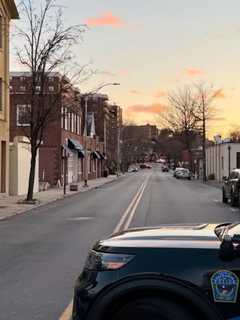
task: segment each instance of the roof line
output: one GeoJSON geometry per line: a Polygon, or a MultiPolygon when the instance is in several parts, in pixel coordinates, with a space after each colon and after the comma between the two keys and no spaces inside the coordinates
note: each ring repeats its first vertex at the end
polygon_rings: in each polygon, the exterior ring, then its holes
{"type": "Polygon", "coordinates": [[[19,14],[15,3],[14,0],[7,0],[6,2],[12,19],[19,19],[19,14]]]}

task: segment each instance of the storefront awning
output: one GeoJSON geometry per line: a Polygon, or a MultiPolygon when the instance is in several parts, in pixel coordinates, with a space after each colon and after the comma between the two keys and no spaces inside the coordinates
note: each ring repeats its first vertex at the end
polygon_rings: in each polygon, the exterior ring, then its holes
{"type": "Polygon", "coordinates": [[[69,137],[68,142],[68,148],[72,149],[73,150],[77,151],[80,158],[84,158],[85,155],[83,146],[76,140],[74,139],[70,139],[69,137]]]}
{"type": "Polygon", "coordinates": [[[91,154],[93,158],[94,159],[101,160],[101,157],[99,153],[95,151],[94,150],[91,154]]]}
{"type": "Polygon", "coordinates": [[[97,151],[96,151],[99,155],[101,159],[102,160],[106,160],[106,158],[101,152],[97,151]]]}

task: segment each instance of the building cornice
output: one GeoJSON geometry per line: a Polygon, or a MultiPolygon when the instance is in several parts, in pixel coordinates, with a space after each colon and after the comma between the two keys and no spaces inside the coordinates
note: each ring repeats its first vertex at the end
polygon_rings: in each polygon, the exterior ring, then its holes
{"type": "Polygon", "coordinates": [[[19,19],[19,14],[15,3],[14,0],[6,0],[6,4],[10,14],[11,19],[19,19]]]}

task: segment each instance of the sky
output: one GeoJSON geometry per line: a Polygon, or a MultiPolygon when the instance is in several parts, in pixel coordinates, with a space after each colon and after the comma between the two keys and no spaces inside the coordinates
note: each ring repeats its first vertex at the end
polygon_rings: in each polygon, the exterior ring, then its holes
{"type": "MultiPolygon", "coordinates": [[[[217,89],[221,89],[221,94],[215,102],[218,108],[217,121],[211,122],[209,128],[209,135],[220,134],[227,136],[230,131],[240,127],[240,110],[239,106],[240,98],[240,0],[204,0],[200,1],[186,0],[92,0],[85,1],[78,0],[59,0],[58,3],[64,6],[65,25],[80,24],[88,24],[88,31],[83,35],[83,40],[74,50],[77,61],[81,65],[91,62],[93,68],[99,71],[97,75],[86,83],[82,84],[80,89],[88,91],[99,83],[108,82],[119,82],[121,86],[105,88],[104,93],[109,94],[110,100],[124,108],[124,121],[142,124],[149,123],[156,124],[161,127],[160,115],[165,109],[168,93],[187,85],[202,82],[212,85],[217,89]]],[[[19,66],[16,62],[14,47],[17,43],[11,43],[11,70],[19,70],[19,66]]]]}

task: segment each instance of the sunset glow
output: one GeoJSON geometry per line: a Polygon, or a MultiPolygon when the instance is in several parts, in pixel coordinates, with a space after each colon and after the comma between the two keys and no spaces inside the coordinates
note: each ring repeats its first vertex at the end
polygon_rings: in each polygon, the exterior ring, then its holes
{"type": "MultiPolygon", "coordinates": [[[[109,88],[105,90],[112,100],[124,108],[124,120],[143,124],[149,122],[162,126],[159,114],[166,111],[167,99],[168,92],[187,85],[202,82],[212,85],[218,90],[218,98],[216,102],[219,111],[215,121],[210,122],[209,135],[213,135],[217,133],[227,136],[232,129],[239,127],[240,111],[239,105],[240,97],[239,57],[240,51],[240,24],[239,20],[240,2],[235,0],[230,3],[224,0],[204,0],[200,2],[171,0],[167,1],[159,0],[145,1],[129,0],[121,0],[121,6],[117,0],[103,1],[93,0],[89,2],[78,1],[74,2],[63,0],[62,3],[65,7],[66,23],[80,23],[88,25],[88,30],[84,35],[82,44],[74,52],[80,65],[92,61],[94,66],[99,72],[96,76],[86,83],[81,84],[82,91],[90,89],[99,83],[116,81],[122,84],[119,88],[109,88]]],[[[12,64],[11,69],[18,69],[15,55],[12,49],[12,64]]]]}

